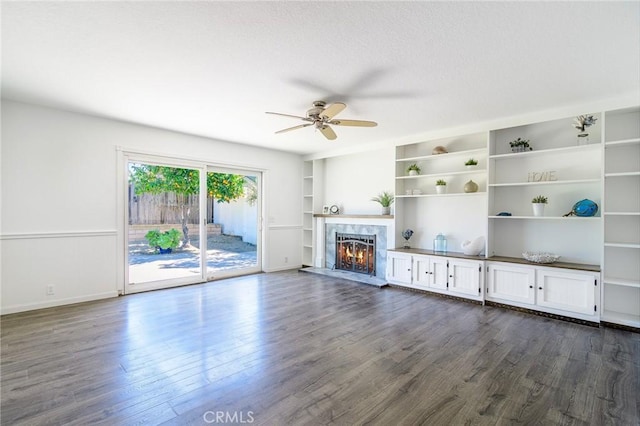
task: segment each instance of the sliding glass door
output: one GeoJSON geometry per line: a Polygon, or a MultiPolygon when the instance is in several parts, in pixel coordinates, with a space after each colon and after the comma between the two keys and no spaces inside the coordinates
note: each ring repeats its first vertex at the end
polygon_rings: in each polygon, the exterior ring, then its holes
{"type": "Polygon", "coordinates": [[[191,162],[163,161],[152,157],[125,155],[127,201],[126,206],[125,293],[129,293],[201,282],[218,278],[257,272],[261,271],[261,173],[241,170],[217,168],[191,162]]]}
{"type": "Polygon", "coordinates": [[[209,168],[207,172],[207,213],[206,220],[207,224],[206,265],[207,277],[211,279],[243,273],[261,272],[260,248],[261,244],[260,208],[261,202],[261,177],[259,173],[217,168],[209,168]]]}

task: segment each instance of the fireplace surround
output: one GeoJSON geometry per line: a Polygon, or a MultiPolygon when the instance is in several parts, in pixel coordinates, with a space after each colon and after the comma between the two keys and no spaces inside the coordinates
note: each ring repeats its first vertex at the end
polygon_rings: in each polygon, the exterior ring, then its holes
{"type": "MultiPolygon", "coordinates": [[[[385,279],[386,264],[387,242],[388,238],[387,233],[387,226],[352,223],[326,223],[324,227],[324,267],[330,270],[340,270],[335,266],[336,256],[336,233],[342,233],[352,235],[371,235],[375,236],[375,249],[369,251],[375,259],[375,266],[372,272],[367,274],[378,278],[385,279]]],[[[364,274],[353,274],[355,275],[366,276],[364,274]]]]}

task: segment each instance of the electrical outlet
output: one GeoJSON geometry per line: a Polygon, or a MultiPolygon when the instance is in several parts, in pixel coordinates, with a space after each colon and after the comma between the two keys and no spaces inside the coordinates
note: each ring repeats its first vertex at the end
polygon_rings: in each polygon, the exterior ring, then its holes
{"type": "Polygon", "coordinates": [[[47,285],[46,290],[46,294],[49,295],[54,295],[54,286],[52,285],[47,285]]]}

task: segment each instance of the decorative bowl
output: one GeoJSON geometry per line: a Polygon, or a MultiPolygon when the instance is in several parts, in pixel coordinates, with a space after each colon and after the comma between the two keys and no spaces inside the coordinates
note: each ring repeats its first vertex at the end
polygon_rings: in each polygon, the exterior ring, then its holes
{"type": "Polygon", "coordinates": [[[562,256],[551,253],[543,252],[524,252],[522,254],[523,258],[531,262],[545,264],[554,263],[562,256]]]}

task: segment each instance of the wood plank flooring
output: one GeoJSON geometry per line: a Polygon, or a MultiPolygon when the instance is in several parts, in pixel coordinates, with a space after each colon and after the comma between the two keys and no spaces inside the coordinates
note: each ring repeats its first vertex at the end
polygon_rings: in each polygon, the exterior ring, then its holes
{"type": "Polygon", "coordinates": [[[0,421],[2,425],[169,424],[348,425],[359,424],[396,425],[501,425],[524,424],[559,425],[639,425],[640,334],[609,328],[596,328],[493,307],[486,307],[393,288],[383,289],[318,275],[289,271],[280,273],[262,274],[2,317],[0,421]]]}

